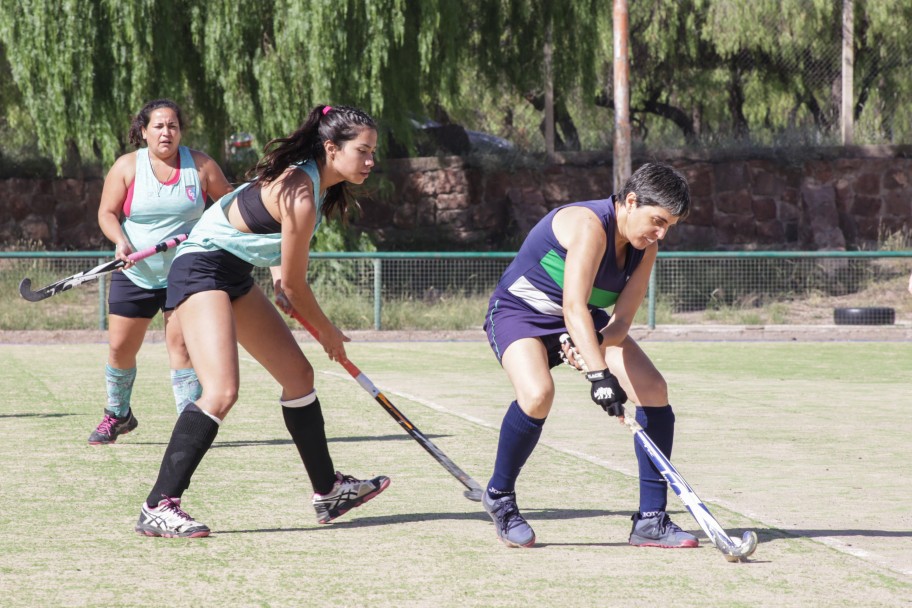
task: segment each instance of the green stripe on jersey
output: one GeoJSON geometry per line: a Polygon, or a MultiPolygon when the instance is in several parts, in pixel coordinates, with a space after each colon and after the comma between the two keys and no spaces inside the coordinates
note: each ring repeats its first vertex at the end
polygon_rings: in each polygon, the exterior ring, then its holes
{"type": "MultiPolygon", "coordinates": [[[[560,257],[554,250],[550,250],[540,261],[541,266],[556,284],[563,289],[564,285],[564,280],[565,260],[560,257]]],[[[588,303],[590,305],[602,308],[606,308],[613,305],[619,297],[619,293],[614,292],[593,287],[588,303]]]]}

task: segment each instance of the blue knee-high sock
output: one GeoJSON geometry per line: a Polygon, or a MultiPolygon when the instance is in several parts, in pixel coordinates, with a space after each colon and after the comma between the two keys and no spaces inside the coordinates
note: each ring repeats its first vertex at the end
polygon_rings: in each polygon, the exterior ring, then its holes
{"type": "Polygon", "coordinates": [[[132,390],[136,375],[136,367],[125,369],[114,368],[106,364],[105,371],[107,399],[107,410],[111,411],[116,418],[124,418],[129,413],[132,390]]]}
{"type": "Polygon", "coordinates": [[[198,401],[202,394],[202,388],[194,369],[193,368],[171,369],[171,381],[178,416],[189,403],[198,401]]]}
{"type": "Polygon", "coordinates": [[[512,493],[515,489],[515,482],[521,470],[537,444],[542,432],[542,428],[546,419],[539,419],[533,418],[524,413],[516,401],[513,400],[503,420],[500,433],[494,472],[488,485],[489,495],[493,498],[500,494],[512,493]]]}
{"type": "MultiPolygon", "coordinates": [[[[636,457],[638,461],[640,497],[639,509],[642,514],[658,511],[665,511],[667,504],[667,484],[658,469],[652,462],[644,449],[634,440],[636,457]]],[[[670,460],[673,446],[675,416],[671,406],[667,405],[662,407],[636,407],[636,419],[663,454],[670,460]]]]}

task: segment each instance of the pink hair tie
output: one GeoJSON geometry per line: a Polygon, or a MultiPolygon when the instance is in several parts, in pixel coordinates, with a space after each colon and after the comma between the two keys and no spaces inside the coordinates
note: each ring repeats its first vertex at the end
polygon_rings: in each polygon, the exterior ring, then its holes
{"type": "Polygon", "coordinates": [[[324,116],[329,113],[330,110],[331,112],[332,107],[327,105],[323,108],[322,113],[324,116]]]}

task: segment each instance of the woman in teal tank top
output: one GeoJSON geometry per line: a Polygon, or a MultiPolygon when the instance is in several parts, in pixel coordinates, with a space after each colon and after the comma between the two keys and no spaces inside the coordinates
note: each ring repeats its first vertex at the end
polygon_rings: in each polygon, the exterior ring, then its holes
{"type": "Polygon", "coordinates": [[[240,384],[238,342],[283,386],[279,401],[287,428],[297,448],[311,482],[317,523],[327,523],[378,495],[389,485],[389,478],[381,475],[365,481],[336,471],[328,449],[320,403],[314,387],[314,370],[277,309],[252,279],[253,266],[272,267],[276,295],[286,310],[295,309],[319,331],[320,341],[330,359],[346,362],[345,343],[350,340],[326,317],[307,281],[310,242],[321,215],[345,211],[349,200],[346,183],[363,184],[373,168],[377,139],[377,127],[371,118],[356,108],[317,106],[294,134],[267,143],[265,155],[252,173],[252,180],[210,207],[178,252],[168,277],[168,304],[174,306],[203,389],[201,397],[185,407],[178,419],[163,458],[158,478],[143,505],[135,531],[148,536],[181,537],[208,537],[210,529],[187,515],[180,502],[193,474],[215,438],[221,422],[237,401],[240,384]]]}
{"type": "MultiPolygon", "coordinates": [[[[217,200],[232,189],[219,166],[206,154],[180,145],[184,121],[181,109],[172,100],[158,99],[146,103],[132,121],[129,137],[138,150],[119,157],[106,175],[98,213],[99,226],[107,238],[114,243],[116,258],[126,261],[130,254],[180,234],[187,234],[203,213],[208,195],[217,200]]],[[[199,386],[177,323],[172,321],[170,309],[165,306],[167,276],[174,253],[169,251],[126,266],[112,276],[109,298],[109,354],[105,370],[107,401],[102,421],[90,435],[88,441],[92,445],[113,444],[118,436],[135,429],[138,423],[130,407],[138,351],[153,317],[161,310],[164,316],[173,391],[178,414],[186,401],[198,395],[199,386]]]]}

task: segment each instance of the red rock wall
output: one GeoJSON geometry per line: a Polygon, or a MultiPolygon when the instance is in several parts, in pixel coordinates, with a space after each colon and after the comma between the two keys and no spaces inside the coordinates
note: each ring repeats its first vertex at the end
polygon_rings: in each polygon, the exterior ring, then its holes
{"type": "MultiPolygon", "coordinates": [[[[871,248],[885,235],[899,231],[912,231],[912,147],[858,147],[809,150],[753,152],[750,156],[664,152],[653,153],[649,159],[671,163],[688,178],[694,206],[688,220],[671,231],[663,250],[737,250],[741,249],[808,250],[871,248]]],[[[362,212],[353,224],[373,234],[381,249],[460,250],[515,250],[531,227],[552,208],[568,202],[606,197],[613,191],[611,158],[591,152],[561,156],[555,164],[546,166],[490,167],[457,157],[389,160],[378,169],[389,185],[362,200],[362,212]]],[[[96,213],[102,187],[102,179],[14,179],[0,180],[0,246],[11,249],[38,242],[50,250],[90,250],[110,248],[97,226],[96,213]]],[[[634,168],[648,159],[634,158],[634,168]]]]}

